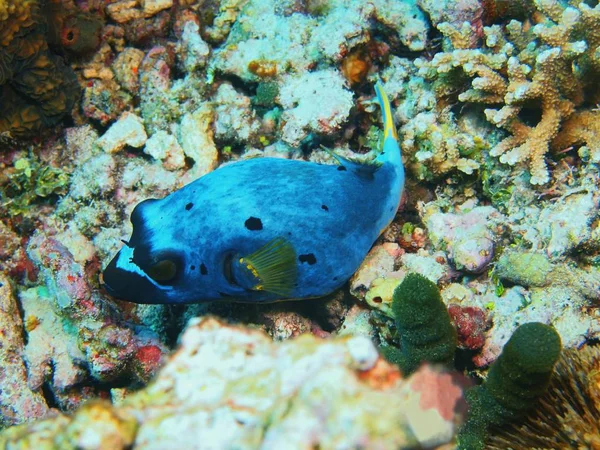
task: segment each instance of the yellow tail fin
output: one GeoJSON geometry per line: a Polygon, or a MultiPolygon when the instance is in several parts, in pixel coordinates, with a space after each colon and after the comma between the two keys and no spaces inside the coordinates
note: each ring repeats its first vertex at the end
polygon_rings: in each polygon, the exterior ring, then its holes
{"type": "Polygon", "coordinates": [[[391,107],[389,100],[386,94],[380,81],[375,84],[375,89],[376,93],[382,112],[384,131],[384,143],[387,138],[391,136],[396,140],[398,139],[397,131],[394,125],[391,107]]]}

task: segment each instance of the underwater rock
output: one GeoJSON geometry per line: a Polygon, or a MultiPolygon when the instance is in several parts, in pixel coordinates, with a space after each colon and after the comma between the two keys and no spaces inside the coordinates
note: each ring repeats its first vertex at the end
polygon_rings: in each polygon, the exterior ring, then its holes
{"type": "MultiPolygon", "coordinates": [[[[49,413],[49,408],[41,391],[35,387],[31,387],[28,383],[27,368],[22,356],[24,347],[23,334],[23,324],[16,299],[13,294],[11,283],[5,275],[0,273],[0,330],[2,330],[2,343],[0,347],[0,363],[2,367],[0,374],[0,428],[41,418],[49,413]]],[[[32,322],[26,322],[25,327],[30,328],[37,326],[32,322]]]]}
{"type": "Polygon", "coordinates": [[[485,345],[485,331],[489,328],[489,324],[487,314],[483,309],[471,306],[465,307],[455,304],[451,304],[448,308],[449,313],[452,321],[457,330],[458,340],[458,347],[462,349],[473,350],[479,350],[485,345]]]}
{"type": "Polygon", "coordinates": [[[224,83],[219,86],[214,99],[215,105],[215,121],[214,125],[215,137],[220,140],[231,143],[241,143],[250,142],[256,140],[256,135],[260,127],[260,122],[252,108],[250,99],[234,89],[229,83],[224,83]]]}
{"type": "Polygon", "coordinates": [[[426,366],[404,381],[397,370],[382,360],[370,340],[359,337],[341,337],[325,340],[306,335],[285,343],[275,343],[266,335],[258,331],[226,325],[210,318],[192,320],[180,341],[180,347],[150,385],[140,392],[130,394],[113,407],[108,403],[91,402],[70,416],[60,416],[10,429],[0,434],[0,445],[18,445],[27,447],[36,442],[39,448],[54,442],[84,442],[84,435],[96,442],[111,442],[118,448],[188,448],[201,442],[205,448],[304,448],[318,446],[330,448],[364,448],[392,449],[422,446],[433,447],[450,442],[457,427],[464,417],[463,383],[455,373],[440,371],[426,366]]]}
{"type": "Polygon", "coordinates": [[[245,81],[261,81],[264,76],[272,78],[287,72],[302,73],[322,62],[339,62],[350,50],[369,41],[375,24],[379,23],[390,30],[394,38],[413,51],[423,50],[427,41],[427,23],[424,15],[414,0],[401,2],[381,0],[366,3],[354,0],[331,0],[320,6],[308,7],[309,14],[285,14],[275,0],[252,0],[247,2],[239,14],[237,8],[232,11],[244,25],[243,29],[234,27],[223,45],[215,53],[215,58],[210,62],[211,72],[217,71],[239,77],[245,81]]]}
{"type": "Polygon", "coordinates": [[[144,148],[144,153],[152,156],[155,160],[159,160],[163,161],[163,166],[168,170],[175,170],[185,168],[185,155],[183,150],[173,135],[161,130],[159,130],[152,135],[148,140],[144,148]]]}
{"type": "Polygon", "coordinates": [[[194,167],[186,174],[188,182],[195,179],[211,171],[217,167],[218,161],[218,151],[213,139],[214,139],[213,123],[214,119],[214,110],[209,104],[204,104],[193,112],[185,114],[182,119],[178,131],[178,140],[186,156],[194,162],[194,167]]]}
{"type": "Polygon", "coordinates": [[[471,273],[480,273],[484,271],[494,256],[495,241],[503,223],[504,218],[497,210],[490,206],[477,207],[458,213],[442,213],[433,203],[422,207],[421,214],[434,248],[445,250],[456,268],[471,273]]]}
{"type": "Polygon", "coordinates": [[[132,94],[136,94],[139,89],[139,70],[144,56],[144,52],[136,48],[131,47],[127,47],[117,55],[111,66],[117,80],[120,85],[132,94]]]}
{"type": "Polygon", "coordinates": [[[211,49],[207,43],[203,41],[200,35],[200,29],[198,24],[190,20],[185,22],[180,42],[178,48],[178,54],[181,66],[188,73],[192,73],[196,70],[202,69],[207,65],[211,49]]]}
{"type": "Polygon", "coordinates": [[[147,142],[147,136],[142,119],[133,113],[125,112],[106,132],[105,134],[98,139],[97,143],[106,153],[114,153],[123,149],[126,145],[137,148],[141,147],[147,142]]]}
{"type": "Polygon", "coordinates": [[[600,271],[594,268],[580,269],[567,264],[557,264],[549,262],[546,254],[506,250],[495,265],[494,273],[499,279],[529,288],[512,288],[493,300],[489,297],[486,302],[494,306],[492,313],[493,326],[486,332],[486,341],[481,353],[473,361],[479,366],[485,366],[496,358],[505,342],[519,324],[534,321],[540,321],[552,325],[560,335],[565,348],[579,347],[587,340],[600,336],[600,323],[588,312],[589,306],[597,302],[600,289],[600,271]]]}
{"type": "Polygon", "coordinates": [[[40,271],[40,278],[44,284],[24,292],[23,304],[26,314],[42,324],[38,329],[33,329],[26,350],[30,364],[30,375],[38,386],[49,380],[56,397],[89,376],[98,381],[104,382],[127,376],[134,380],[147,380],[160,361],[156,360],[152,366],[139,360],[139,349],[151,345],[164,352],[164,347],[150,330],[141,327],[135,330],[114,319],[111,307],[91,283],[92,275],[99,267],[93,255],[95,249],[89,244],[92,255],[81,254],[80,250],[87,239],[80,234],[75,233],[69,238],[67,234],[57,235],[57,230],[46,230],[46,233],[38,232],[30,239],[27,250],[29,255],[40,271]]]}
{"type": "Polygon", "coordinates": [[[311,133],[323,134],[327,135],[337,133],[348,118],[351,109],[354,105],[352,92],[347,89],[346,81],[338,71],[332,70],[323,70],[312,72],[308,72],[303,75],[286,77],[279,90],[279,102],[285,109],[282,115],[281,120],[284,125],[281,131],[283,141],[292,146],[297,147],[311,133]]]}

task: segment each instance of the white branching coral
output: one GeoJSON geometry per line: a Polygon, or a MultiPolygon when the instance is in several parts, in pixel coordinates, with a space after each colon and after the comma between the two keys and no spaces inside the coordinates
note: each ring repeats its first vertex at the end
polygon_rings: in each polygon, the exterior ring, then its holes
{"type": "MultiPolygon", "coordinates": [[[[584,91],[592,86],[594,77],[600,70],[600,6],[592,7],[571,0],[568,5],[554,0],[535,0],[537,24],[533,26],[513,20],[504,27],[496,25],[484,28],[484,47],[477,49],[466,48],[466,34],[472,30],[466,25],[459,29],[447,23],[438,24],[438,29],[451,41],[452,49],[437,54],[430,62],[420,59],[416,63],[420,68],[420,74],[437,82],[437,94],[443,96],[456,87],[453,76],[460,69],[470,80],[470,87],[458,96],[458,101],[497,105],[485,110],[486,119],[495,125],[508,131],[510,135],[494,146],[489,154],[499,157],[501,162],[511,165],[528,163],[532,184],[546,184],[550,178],[545,158],[550,150],[563,150],[555,146],[574,144],[566,138],[556,139],[562,126],[584,103],[584,91]],[[534,124],[522,117],[531,106],[539,109],[539,120],[534,124]]],[[[577,143],[582,143],[580,132],[577,143]]]]}

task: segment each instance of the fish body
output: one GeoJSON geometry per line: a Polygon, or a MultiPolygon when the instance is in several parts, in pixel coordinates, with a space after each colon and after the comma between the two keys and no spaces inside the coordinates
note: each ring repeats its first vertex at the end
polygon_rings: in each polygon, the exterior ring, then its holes
{"type": "Polygon", "coordinates": [[[384,140],[382,152],[372,164],[361,164],[338,157],[338,166],[275,158],[256,158],[224,165],[161,200],[148,200],[138,204],[132,214],[133,232],[131,238],[105,269],[103,279],[107,290],[115,296],[138,303],[184,303],[226,300],[263,302],[324,296],[341,287],[357,269],[374,242],[395,216],[404,184],[404,171],[388,101],[378,84],[377,91],[384,115],[384,140]]]}

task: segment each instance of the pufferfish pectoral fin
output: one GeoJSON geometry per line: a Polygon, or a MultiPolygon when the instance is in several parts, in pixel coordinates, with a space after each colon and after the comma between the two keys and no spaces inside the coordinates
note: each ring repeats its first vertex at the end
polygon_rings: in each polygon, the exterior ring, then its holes
{"type": "Polygon", "coordinates": [[[275,238],[267,243],[251,254],[240,257],[237,262],[238,268],[245,271],[247,276],[242,278],[252,278],[252,285],[248,287],[252,290],[271,292],[278,295],[289,296],[292,292],[297,279],[296,251],[290,242],[283,238],[275,238]]]}

